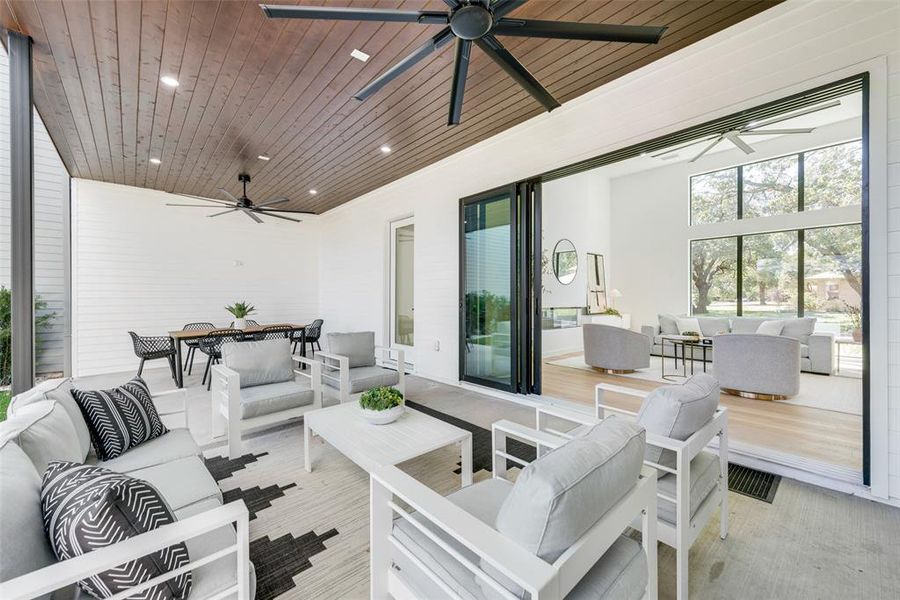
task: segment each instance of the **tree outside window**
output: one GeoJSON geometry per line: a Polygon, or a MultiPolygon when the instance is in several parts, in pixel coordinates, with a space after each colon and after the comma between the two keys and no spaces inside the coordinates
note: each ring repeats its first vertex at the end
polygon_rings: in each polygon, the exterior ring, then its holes
{"type": "Polygon", "coordinates": [[[742,168],[742,218],[747,219],[792,213],[797,212],[799,205],[799,193],[798,189],[799,165],[798,155],[794,155],[747,165],[742,168]]]}
{"type": "Polygon", "coordinates": [[[692,314],[733,316],[737,314],[737,237],[693,241],[691,245],[692,309],[692,314]]]}
{"type": "Polygon", "coordinates": [[[691,221],[692,225],[731,221],[737,219],[737,208],[738,204],[737,191],[737,169],[733,168],[691,177],[691,221]]]}

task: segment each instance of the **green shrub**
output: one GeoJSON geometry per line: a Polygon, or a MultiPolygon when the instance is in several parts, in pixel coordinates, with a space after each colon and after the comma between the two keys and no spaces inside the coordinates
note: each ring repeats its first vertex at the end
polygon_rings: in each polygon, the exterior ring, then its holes
{"type": "Polygon", "coordinates": [[[7,414],[7,410],[10,399],[10,393],[7,391],[0,391],[0,422],[5,421],[7,414]]]}
{"type": "MultiPolygon", "coordinates": [[[[11,380],[11,291],[4,286],[0,286],[0,386],[9,385],[11,380]]],[[[34,304],[35,320],[35,333],[45,330],[55,316],[54,312],[46,313],[47,303],[39,296],[35,296],[34,304]]],[[[35,354],[39,353],[39,339],[36,335],[35,354]]]]}
{"type": "Polygon", "coordinates": [[[382,411],[390,409],[403,404],[403,394],[397,389],[390,387],[378,387],[369,390],[363,393],[359,401],[361,408],[376,411],[382,411]]]}

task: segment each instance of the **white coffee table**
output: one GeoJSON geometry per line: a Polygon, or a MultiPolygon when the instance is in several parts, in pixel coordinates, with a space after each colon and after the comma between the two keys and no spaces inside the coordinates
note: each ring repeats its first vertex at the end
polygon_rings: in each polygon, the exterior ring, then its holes
{"type": "Polygon", "coordinates": [[[310,440],[313,433],[320,437],[368,473],[378,466],[397,464],[445,446],[460,444],[462,487],[472,484],[472,434],[448,423],[407,407],[403,415],[395,422],[385,425],[373,425],[363,419],[357,403],[351,402],[305,413],[304,418],[304,438],[305,470],[312,473],[312,459],[310,449],[310,440]]]}

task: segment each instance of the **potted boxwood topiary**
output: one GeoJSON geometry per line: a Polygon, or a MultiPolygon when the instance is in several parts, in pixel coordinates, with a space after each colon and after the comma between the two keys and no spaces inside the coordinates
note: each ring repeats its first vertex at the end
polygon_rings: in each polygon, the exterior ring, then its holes
{"type": "Polygon", "coordinates": [[[405,408],[403,394],[395,388],[386,386],[370,389],[362,394],[359,401],[363,418],[373,424],[380,425],[391,423],[401,416],[405,408]]]}

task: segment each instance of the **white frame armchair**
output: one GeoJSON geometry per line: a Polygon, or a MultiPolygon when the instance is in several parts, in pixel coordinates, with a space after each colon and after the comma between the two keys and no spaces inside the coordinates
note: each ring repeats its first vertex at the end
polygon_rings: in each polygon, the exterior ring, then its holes
{"type": "MultiPolygon", "coordinates": [[[[338,372],[339,383],[338,396],[341,403],[349,402],[353,398],[358,398],[364,392],[351,393],[349,357],[328,352],[318,351],[317,356],[323,359],[319,364],[324,368],[323,376],[328,376],[329,372],[338,372]]],[[[402,348],[375,345],[376,365],[382,368],[393,370],[393,365],[390,365],[392,358],[392,353],[396,353],[396,370],[400,379],[396,387],[405,397],[406,393],[405,378],[406,373],[405,352],[402,348]],[[378,360],[378,354],[382,352],[382,359],[378,360]]]]}
{"type": "MultiPolygon", "coordinates": [[[[481,567],[462,555],[409,513],[415,511],[497,571],[528,592],[533,600],[561,600],[572,590],[634,520],[641,523],[643,534],[642,546],[647,557],[648,581],[644,597],[651,600],[657,599],[656,472],[644,466],[635,486],[588,531],[553,563],[548,563],[397,468],[390,466],[373,471],[370,478],[371,596],[372,600],[411,600],[417,597],[391,566],[391,549],[400,552],[446,593],[447,597],[456,599],[460,597],[393,535],[394,515],[398,516],[452,556],[478,579],[486,583],[506,600],[515,600],[516,596],[481,567]]],[[[495,477],[505,477],[506,458],[524,466],[529,463],[506,453],[506,438],[514,438],[544,449],[555,448],[567,442],[567,438],[535,430],[505,420],[493,423],[495,477]]]]}
{"type": "Polygon", "coordinates": [[[214,439],[227,435],[229,459],[234,459],[242,455],[242,435],[244,431],[277,424],[300,417],[307,412],[321,408],[323,395],[322,384],[322,363],[299,355],[292,355],[293,360],[308,367],[307,371],[294,369],[295,374],[309,379],[314,397],[312,404],[246,419],[241,419],[241,397],[240,376],[238,372],[222,364],[213,366],[211,373],[212,380],[211,397],[211,432],[214,439]]]}
{"type": "MultiPolygon", "coordinates": [[[[689,550],[708,522],[716,508],[720,507],[720,538],[725,539],[728,532],[728,409],[720,406],[708,422],[686,440],[683,441],[647,432],[646,444],[675,452],[675,468],[644,460],[644,465],[665,473],[674,474],[676,478],[676,498],[657,491],[658,498],[673,503],[676,508],[676,525],[660,519],[658,523],[658,539],[676,550],[677,600],[688,600],[689,564],[689,550]],[[719,477],[715,491],[697,510],[692,519],[690,501],[691,461],[718,436],[719,477]]],[[[572,438],[573,434],[552,429],[548,425],[548,417],[586,426],[592,426],[604,418],[606,410],[634,420],[638,413],[610,406],[604,402],[604,392],[620,393],[643,399],[651,392],[602,383],[595,386],[595,416],[558,407],[544,406],[536,408],[536,428],[546,434],[572,438]]],[[[635,523],[636,528],[641,524],[635,523]]]]}

